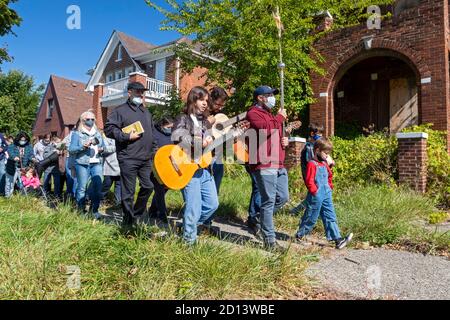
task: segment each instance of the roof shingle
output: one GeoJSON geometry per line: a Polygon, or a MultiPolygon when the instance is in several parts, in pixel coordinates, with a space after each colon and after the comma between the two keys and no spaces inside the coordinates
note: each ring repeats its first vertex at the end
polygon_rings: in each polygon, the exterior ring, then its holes
{"type": "Polygon", "coordinates": [[[128,52],[132,57],[146,52],[154,48],[155,46],[151,44],[135,38],[128,35],[122,32],[118,31],[117,33],[122,43],[126,48],[128,52]]]}
{"type": "Polygon", "coordinates": [[[57,100],[58,101],[64,125],[75,125],[82,113],[92,108],[93,100],[93,96],[85,91],[86,84],[81,82],[67,79],[52,75],[51,80],[57,100]]]}

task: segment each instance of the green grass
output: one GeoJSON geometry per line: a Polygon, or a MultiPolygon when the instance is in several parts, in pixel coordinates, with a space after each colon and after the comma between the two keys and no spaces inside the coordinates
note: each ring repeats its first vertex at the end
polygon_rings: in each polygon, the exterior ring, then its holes
{"type": "Polygon", "coordinates": [[[55,211],[46,208],[38,200],[15,197],[11,200],[0,199],[0,297],[4,299],[177,299],[262,298],[293,297],[302,290],[307,288],[303,272],[306,265],[305,258],[297,253],[274,255],[249,246],[239,246],[209,238],[202,238],[198,246],[188,247],[173,236],[165,240],[150,240],[144,231],[138,237],[129,239],[119,235],[115,226],[96,223],[79,216],[63,205],[55,211]],[[72,290],[67,287],[66,266],[78,266],[81,271],[81,290],[72,290]]]}
{"type": "MultiPolygon", "coordinates": [[[[60,206],[56,211],[47,208],[36,199],[14,197],[11,201],[0,197],[0,298],[7,299],[216,299],[239,298],[294,298],[308,291],[309,285],[303,273],[312,254],[291,250],[287,255],[272,255],[253,247],[236,245],[215,239],[202,237],[199,246],[188,247],[173,236],[165,240],[153,240],[148,237],[149,229],[145,229],[135,238],[124,238],[118,232],[117,227],[94,222],[79,216],[66,206],[60,206]],[[78,266],[81,271],[81,290],[72,290],[67,287],[66,266],[78,266]]],[[[423,252],[450,250],[450,234],[426,231],[417,221],[427,219],[436,210],[429,199],[404,189],[370,185],[335,191],[335,204],[340,227],[343,232],[353,231],[355,235],[355,242],[368,241],[375,245],[390,244],[403,244],[423,252]]],[[[250,179],[244,171],[240,168],[225,175],[221,190],[219,216],[237,222],[245,222],[250,192],[250,179]]],[[[288,214],[289,206],[275,216],[276,229],[292,236],[297,228],[299,218],[288,214]]],[[[181,214],[183,203],[180,193],[169,191],[167,198],[169,209],[173,215],[181,214]]],[[[296,204],[305,196],[299,180],[291,179],[291,204],[296,204]]],[[[314,233],[323,237],[323,228],[320,221],[314,233]]]]}
{"type": "MultiPolygon", "coordinates": [[[[356,242],[369,242],[373,245],[393,244],[407,242],[431,248],[436,248],[440,250],[450,250],[450,233],[440,234],[426,231],[419,222],[428,220],[430,215],[438,211],[433,205],[433,201],[426,197],[413,192],[405,188],[369,184],[365,186],[356,186],[346,189],[337,189],[334,193],[334,200],[339,226],[343,234],[354,232],[356,242]]],[[[218,211],[217,215],[240,221],[246,221],[248,204],[251,191],[250,179],[241,167],[233,166],[223,180],[220,198],[221,207],[218,211]]],[[[306,196],[305,189],[298,173],[294,171],[290,173],[290,203],[276,215],[275,220],[276,229],[289,235],[294,235],[298,227],[300,216],[292,216],[288,212],[291,207],[298,204],[306,196]]],[[[324,236],[323,224],[319,221],[313,233],[320,237],[324,236]]],[[[181,197],[177,200],[170,196],[171,201],[179,201],[179,206],[175,210],[180,210],[182,203],[181,197]]]]}

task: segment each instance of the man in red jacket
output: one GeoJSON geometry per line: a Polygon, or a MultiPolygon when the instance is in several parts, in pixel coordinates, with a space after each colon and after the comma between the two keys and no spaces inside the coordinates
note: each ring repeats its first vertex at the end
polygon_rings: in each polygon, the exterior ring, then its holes
{"type": "Polygon", "coordinates": [[[279,93],[279,90],[266,86],[259,86],[254,92],[254,103],[247,114],[247,119],[250,123],[250,128],[256,131],[257,137],[257,146],[256,150],[249,144],[250,156],[250,171],[256,182],[261,196],[260,221],[260,228],[265,247],[269,249],[277,249],[278,245],[276,241],[273,220],[273,216],[283,205],[287,203],[289,198],[288,185],[288,177],[286,169],[284,168],[285,150],[289,143],[288,138],[283,136],[283,122],[287,120],[286,110],[280,109],[275,117],[271,112],[276,104],[276,99],[274,95],[279,93]]]}

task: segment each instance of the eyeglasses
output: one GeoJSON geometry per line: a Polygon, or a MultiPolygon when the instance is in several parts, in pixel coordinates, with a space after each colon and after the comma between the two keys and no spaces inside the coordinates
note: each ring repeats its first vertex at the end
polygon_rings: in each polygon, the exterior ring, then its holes
{"type": "Polygon", "coordinates": [[[91,118],[87,118],[89,119],[85,119],[85,121],[89,121],[90,120],[95,121],[95,119],[91,118]]]}

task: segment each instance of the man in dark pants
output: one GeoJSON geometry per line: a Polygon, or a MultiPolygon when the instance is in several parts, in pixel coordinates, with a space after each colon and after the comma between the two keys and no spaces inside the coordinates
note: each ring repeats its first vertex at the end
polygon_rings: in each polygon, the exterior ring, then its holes
{"type": "Polygon", "coordinates": [[[107,120],[104,130],[106,136],[116,141],[116,146],[117,156],[121,173],[121,190],[123,217],[122,228],[126,231],[131,229],[133,225],[133,218],[141,216],[145,213],[148,200],[153,190],[153,184],[150,179],[152,168],[151,158],[156,149],[156,144],[154,140],[152,131],[153,125],[152,117],[150,113],[144,105],[145,93],[147,90],[141,83],[133,82],[128,85],[128,92],[129,98],[127,102],[113,110],[107,120]],[[134,131],[128,134],[124,133],[122,129],[138,121],[142,122],[141,123],[145,133],[139,135],[134,131]],[[136,178],[139,178],[140,188],[136,202],[133,206],[136,183],[136,178]]]}

